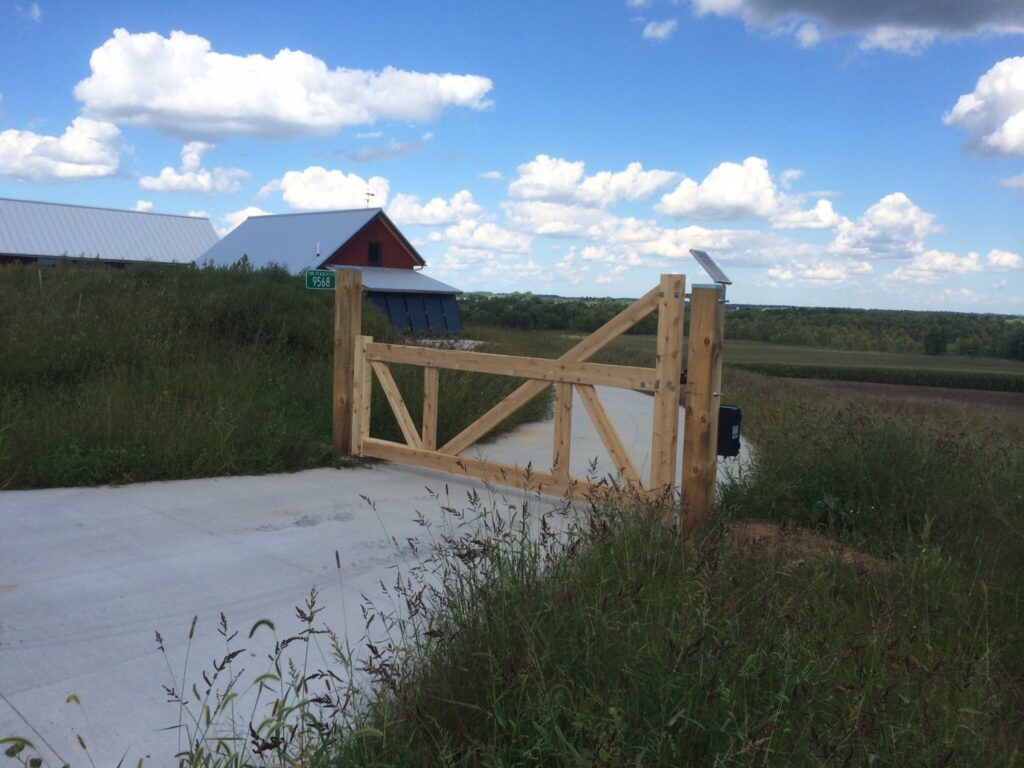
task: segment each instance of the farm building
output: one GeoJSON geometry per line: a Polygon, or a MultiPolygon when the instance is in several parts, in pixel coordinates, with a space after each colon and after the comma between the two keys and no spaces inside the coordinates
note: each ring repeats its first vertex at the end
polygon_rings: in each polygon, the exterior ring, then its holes
{"type": "Polygon", "coordinates": [[[277,265],[298,276],[311,268],[360,268],[366,297],[386,314],[396,328],[419,332],[462,333],[462,326],[456,299],[459,290],[417,272],[426,262],[380,208],[360,209],[259,216],[250,217],[207,251],[202,260],[218,266],[229,266],[245,258],[254,268],[277,265]]]}
{"type": "Polygon", "coordinates": [[[118,267],[140,262],[163,263],[192,263],[217,242],[217,235],[208,218],[152,213],[0,198],[0,265],[27,264],[54,266],[63,259],[85,265],[100,264],[118,267]]]}

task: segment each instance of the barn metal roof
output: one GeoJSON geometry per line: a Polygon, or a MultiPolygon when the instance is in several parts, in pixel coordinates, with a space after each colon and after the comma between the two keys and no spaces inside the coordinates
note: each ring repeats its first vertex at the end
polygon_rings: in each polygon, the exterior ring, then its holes
{"type": "Polygon", "coordinates": [[[374,218],[380,215],[419,262],[424,263],[421,257],[393,225],[380,208],[357,209],[257,216],[251,216],[207,251],[204,257],[217,266],[228,266],[237,262],[244,256],[257,268],[273,264],[281,265],[296,275],[307,269],[318,267],[374,218]]]}
{"type": "Polygon", "coordinates": [[[0,198],[0,254],[41,257],[97,258],[114,261],[145,261],[169,263],[193,262],[217,241],[217,234],[207,218],[141,212],[84,206],[0,198]]]}
{"type": "Polygon", "coordinates": [[[349,269],[362,271],[362,285],[365,290],[371,292],[404,293],[449,294],[462,293],[458,289],[414,270],[370,267],[331,266],[336,270],[349,269]]]}

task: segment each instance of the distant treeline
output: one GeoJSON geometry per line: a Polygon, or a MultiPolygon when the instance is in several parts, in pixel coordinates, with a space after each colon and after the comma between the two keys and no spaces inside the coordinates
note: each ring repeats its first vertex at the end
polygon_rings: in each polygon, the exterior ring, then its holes
{"type": "Polygon", "coordinates": [[[847,350],[890,352],[920,352],[936,355],[946,354],[994,357],[1024,360],[1024,318],[1002,315],[937,312],[818,308],[741,306],[730,309],[726,332],[732,338],[802,346],[814,346],[847,350]]]}
{"type": "MultiPolygon", "coordinates": [[[[910,352],[995,357],[1024,360],[1024,318],[1006,315],[822,308],[729,306],[726,336],[735,339],[859,351],[910,352]]],[[[522,293],[502,295],[471,293],[459,297],[465,323],[525,330],[593,331],[629,304],[629,299],[588,298],[570,299],[522,293]]],[[[654,334],[658,318],[653,313],[630,332],[636,334],[654,334]]]]}
{"type": "MultiPolygon", "coordinates": [[[[464,323],[523,330],[562,330],[588,333],[596,329],[632,303],[632,299],[590,298],[566,298],[535,295],[531,293],[496,294],[469,293],[459,296],[459,303],[464,323]]],[[[654,312],[638,324],[628,333],[645,335],[657,333],[657,316],[654,312]]]]}

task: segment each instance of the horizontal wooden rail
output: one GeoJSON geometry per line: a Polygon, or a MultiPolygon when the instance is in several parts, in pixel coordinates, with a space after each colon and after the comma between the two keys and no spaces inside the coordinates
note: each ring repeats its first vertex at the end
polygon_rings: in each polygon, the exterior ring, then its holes
{"type": "Polygon", "coordinates": [[[548,472],[535,471],[512,465],[463,456],[456,456],[430,451],[376,438],[364,438],[363,443],[363,456],[412,465],[455,474],[461,474],[487,482],[530,490],[539,493],[582,501],[604,498],[619,490],[610,485],[557,476],[548,472]]]}
{"type": "Polygon", "coordinates": [[[628,389],[655,391],[656,370],[652,368],[612,365],[543,358],[514,356],[455,350],[445,350],[374,342],[367,345],[367,359],[371,361],[405,364],[501,375],[534,380],[606,386],[628,389]]]}

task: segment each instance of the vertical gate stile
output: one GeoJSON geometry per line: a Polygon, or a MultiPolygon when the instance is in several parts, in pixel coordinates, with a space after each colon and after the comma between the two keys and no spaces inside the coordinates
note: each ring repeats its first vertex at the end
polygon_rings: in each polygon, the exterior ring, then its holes
{"type": "Polygon", "coordinates": [[[364,402],[370,398],[365,371],[368,366],[366,359],[366,346],[368,337],[360,335],[356,337],[354,348],[352,414],[351,433],[351,454],[356,457],[362,456],[363,439],[367,431],[363,423],[366,416],[366,410],[364,402]]]}
{"type": "Polygon", "coordinates": [[[332,439],[335,454],[341,456],[352,454],[352,431],[354,416],[353,390],[354,386],[354,363],[356,338],[361,334],[362,279],[359,270],[336,270],[335,306],[334,317],[332,439]]]}
{"type": "Polygon", "coordinates": [[[424,370],[424,381],[422,419],[422,441],[424,450],[435,451],[437,447],[437,433],[439,386],[439,369],[428,365],[424,370]]]}
{"type": "Polygon", "coordinates": [[[714,501],[716,474],[716,435],[718,404],[718,389],[721,379],[721,334],[724,324],[724,305],[720,303],[721,291],[715,287],[696,287],[692,290],[684,437],[682,505],[681,509],[683,533],[688,532],[709,515],[714,501]]]}
{"type": "Polygon", "coordinates": [[[372,340],[372,336],[360,336],[361,352],[363,359],[363,368],[362,372],[363,382],[363,397],[361,405],[362,413],[360,421],[361,435],[360,442],[362,451],[362,442],[370,436],[371,426],[373,379],[373,371],[366,358],[367,346],[372,340]]]}
{"type": "Polygon", "coordinates": [[[655,397],[652,436],[650,489],[654,495],[674,493],[675,485],[675,469],[678,435],[680,374],[682,369],[682,353],[685,277],[681,275],[662,275],[660,280],[657,343],[655,397]]]}
{"type": "Polygon", "coordinates": [[[573,387],[571,383],[559,381],[555,385],[556,398],[552,466],[552,474],[559,479],[568,480],[570,455],[573,387]]]}

